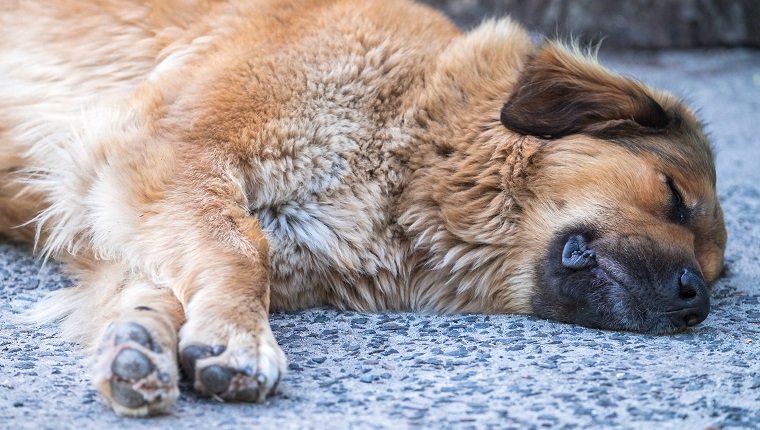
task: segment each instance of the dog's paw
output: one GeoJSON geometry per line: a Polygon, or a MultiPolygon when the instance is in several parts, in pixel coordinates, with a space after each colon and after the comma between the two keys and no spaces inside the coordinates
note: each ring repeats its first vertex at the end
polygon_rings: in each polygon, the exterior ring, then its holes
{"type": "Polygon", "coordinates": [[[257,335],[242,332],[238,332],[217,341],[202,341],[209,336],[195,337],[183,328],[180,350],[180,362],[185,373],[192,379],[195,390],[202,394],[221,400],[248,402],[262,402],[275,391],[280,379],[284,375],[286,364],[285,356],[268,328],[257,335]]]}
{"type": "Polygon", "coordinates": [[[93,381],[104,399],[118,414],[128,416],[146,416],[164,413],[178,396],[178,372],[175,349],[160,345],[144,325],[134,322],[119,322],[109,328],[94,358],[93,381]]]}

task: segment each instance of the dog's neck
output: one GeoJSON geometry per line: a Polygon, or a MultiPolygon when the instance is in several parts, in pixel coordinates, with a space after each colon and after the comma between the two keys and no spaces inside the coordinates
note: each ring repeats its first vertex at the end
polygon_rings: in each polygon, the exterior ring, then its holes
{"type": "MultiPolygon", "coordinates": [[[[529,192],[524,182],[528,161],[538,145],[536,139],[518,136],[506,130],[499,120],[499,113],[514,78],[514,63],[502,68],[483,63],[477,51],[485,36],[469,34],[445,51],[413,107],[408,110],[405,118],[412,139],[408,152],[401,154],[409,168],[408,177],[396,205],[397,222],[408,240],[409,289],[406,293],[411,308],[442,311],[489,312],[526,312],[529,305],[526,297],[494,300],[494,296],[508,290],[506,284],[523,281],[530,273],[519,252],[520,234],[521,198],[529,192]],[[510,303],[510,309],[495,309],[493,303],[510,303]],[[484,97],[481,91],[495,91],[493,97],[484,97]],[[491,81],[488,85],[477,85],[485,80],[491,81]],[[462,57],[472,56],[472,62],[462,57]]],[[[510,60],[520,62],[530,49],[530,45],[513,44],[510,60]]],[[[484,38],[492,43],[504,43],[504,39],[495,36],[484,38]]]]}

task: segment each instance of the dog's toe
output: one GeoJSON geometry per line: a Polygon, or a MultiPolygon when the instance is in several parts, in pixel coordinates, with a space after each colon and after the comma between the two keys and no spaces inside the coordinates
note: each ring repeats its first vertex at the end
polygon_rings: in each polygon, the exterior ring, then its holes
{"type": "Polygon", "coordinates": [[[165,412],[178,395],[176,355],[161,347],[159,342],[152,335],[146,326],[133,322],[123,322],[113,326],[106,335],[98,351],[93,370],[93,379],[104,399],[121,415],[134,416],[154,415],[165,412]]]}
{"type": "Polygon", "coordinates": [[[199,375],[200,381],[210,393],[216,394],[218,395],[224,393],[228,388],[235,372],[230,368],[217,365],[213,365],[203,369],[199,375]]]}
{"type": "Polygon", "coordinates": [[[214,356],[217,356],[224,352],[226,348],[222,345],[211,346],[196,344],[185,347],[180,354],[180,362],[187,375],[191,376],[193,379],[195,375],[195,367],[198,360],[214,356]]]}
{"type": "Polygon", "coordinates": [[[184,371],[193,380],[195,389],[201,393],[221,400],[247,402],[262,402],[269,395],[274,392],[285,367],[285,359],[284,354],[271,336],[262,340],[252,336],[239,336],[227,346],[210,346],[197,343],[193,343],[181,350],[180,359],[184,371]]]}
{"type": "Polygon", "coordinates": [[[114,336],[114,344],[117,345],[130,341],[135,342],[143,346],[156,352],[161,352],[160,346],[154,343],[150,335],[145,327],[139,324],[133,322],[129,322],[119,325],[115,330],[116,332],[114,336]]]}
{"type": "Polygon", "coordinates": [[[112,380],[110,381],[111,395],[113,400],[123,407],[133,409],[139,408],[146,405],[147,401],[141,393],[133,389],[132,383],[124,381],[112,380]]]}
{"type": "Polygon", "coordinates": [[[154,366],[145,354],[137,350],[130,348],[123,348],[113,360],[111,368],[113,373],[118,377],[127,380],[139,380],[149,375],[154,370],[154,366]]]}

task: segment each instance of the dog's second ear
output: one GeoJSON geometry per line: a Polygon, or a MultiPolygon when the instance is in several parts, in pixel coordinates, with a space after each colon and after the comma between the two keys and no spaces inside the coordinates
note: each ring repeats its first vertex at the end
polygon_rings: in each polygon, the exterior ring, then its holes
{"type": "Polygon", "coordinates": [[[663,129],[669,122],[668,115],[660,105],[646,93],[640,84],[605,71],[597,64],[569,51],[558,44],[547,44],[528,61],[509,99],[503,107],[500,118],[503,125],[518,133],[553,139],[580,132],[608,121],[619,120],[630,120],[642,127],[653,129],[663,129]]]}

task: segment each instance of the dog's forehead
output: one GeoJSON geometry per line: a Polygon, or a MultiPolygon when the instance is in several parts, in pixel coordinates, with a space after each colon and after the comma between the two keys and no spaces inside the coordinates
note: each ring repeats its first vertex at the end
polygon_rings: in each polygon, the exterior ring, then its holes
{"type": "Polygon", "coordinates": [[[598,130],[593,130],[588,134],[615,144],[638,156],[643,156],[659,165],[664,174],[698,182],[705,179],[714,189],[716,181],[716,175],[713,152],[710,143],[701,126],[692,114],[682,109],[672,109],[668,112],[671,118],[669,126],[662,130],[649,130],[639,127],[632,127],[629,122],[622,122],[605,127],[598,130]]]}

